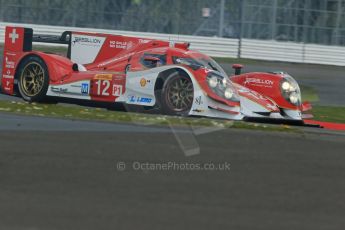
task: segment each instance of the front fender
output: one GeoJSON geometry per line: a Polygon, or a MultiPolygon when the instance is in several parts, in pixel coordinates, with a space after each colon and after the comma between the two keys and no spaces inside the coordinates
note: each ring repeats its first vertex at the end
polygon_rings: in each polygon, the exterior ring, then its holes
{"type": "Polygon", "coordinates": [[[170,70],[177,70],[184,71],[190,78],[193,84],[194,91],[192,107],[188,115],[224,118],[227,119],[234,119],[238,120],[243,118],[242,114],[240,114],[240,108],[239,104],[236,106],[229,106],[224,103],[217,102],[209,97],[200,84],[198,80],[191,70],[182,66],[176,65],[170,65],[155,68],[143,71],[127,72],[126,88],[126,92],[124,96],[118,100],[130,104],[150,106],[154,106],[156,102],[156,97],[155,92],[157,80],[160,76],[163,73],[170,70]]]}
{"type": "Polygon", "coordinates": [[[274,101],[278,106],[280,108],[292,110],[299,110],[299,107],[288,102],[282,95],[280,86],[281,82],[284,78],[283,74],[265,73],[254,72],[252,73],[248,73],[237,75],[231,77],[231,81],[232,81],[244,87],[254,91],[274,101]]]}

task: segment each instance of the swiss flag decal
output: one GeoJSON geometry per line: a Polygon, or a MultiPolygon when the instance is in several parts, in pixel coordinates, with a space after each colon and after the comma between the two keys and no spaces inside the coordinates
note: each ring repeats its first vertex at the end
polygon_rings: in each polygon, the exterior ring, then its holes
{"type": "Polygon", "coordinates": [[[7,51],[10,51],[19,52],[23,50],[24,40],[24,28],[16,27],[6,27],[5,43],[5,47],[7,51]]]}
{"type": "Polygon", "coordinates": [[[16,28],[13,28],[11,34],[10,32],[9,37],[11,40],[13,45],[15,43],[16,39],[20,38],[19,37],[19,34],[16,33],[16,28]]]}

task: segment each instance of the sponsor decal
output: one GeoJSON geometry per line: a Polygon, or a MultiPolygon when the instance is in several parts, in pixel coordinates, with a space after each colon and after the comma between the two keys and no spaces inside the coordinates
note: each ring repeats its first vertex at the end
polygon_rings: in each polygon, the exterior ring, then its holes
{"type": "Polygon", "coordinates": [[[14,69],[15,67],[15,62],[14,61],[10,61],[8,57],[6,55],[5,57],[5,67],[9,69],[14,69]]]}
{"type": "Polygon", "coordinates": [[[81,44],[94,45],[100,45],[102,41],[101,40],[101,39],[88,36],[89,37],[82,37],[74,36],[74,38],[72,42],[73,46],[74,45],[77,43],[81,44]]]}
{"type": "Polygon", "coordinates": [[[128,96],[128,101],[132,103],[141,103],[148,104],[152,102],[152,98],[141,97],[137,97],[132,95],[130,96],[128,96]]]}
{"type": "Polygon", "coordinates": [[[96,80],[112,80],[112,74],[96,74],[94,78],[96,80]]]}
{"type": "Polygon", "coordinates": [[[126,42],[128,41],[110,41],[110,48],[123,49],[130,49],[133,47],[133,43],[132,41],[126,42]]]}
{"type": "Polygon", "coordinates": [[[99,36],[93,35],[95,36],[72,33],[71,42],[71,60],[76,63],[83,64],[93,63],[100,51],[106,39],[104,36],[99,36]]]}
{"type": "Polygon", "coordinates": [[[68,89],[67,88],[55,87],[51,87],[51,90],[56,93],[64,93],[68,92],[68,89]]]}
{"type": "Polygon", "coordinates": [[[152,40],[146,39],[139,39],[139,43],[143,44],[148,43],[152,40]]]}
{"type": "Polygon", "coordinates": [[[246,85],[248,84],[261,85],[271,86],[275,83],[271,80],[269,80],[254,78],[246,78],[246,81],[243,83],[246,85]]]}
{"type": "Polygon", "coordinates": [[[112,95],[115,96],[121,96],[122,94],[122,85],[115,85],[114,83],[113,87],[113,91],[112,95]]]}
{"type": "Polygon", "coordinates": [[[200,105],[204,104],[203,103],[202,98],[201,96],[197,97],[195,99],[195,104],[200,105]]]}
{"type": "Polygon", "coordinates": [[[143,77],[140,81],[140,83],[141,87],[145,87],[146,85],[146,79],[144,78],[143,77]]]}
{"type": "Polygon", "coordinates": [[[192,111],[200,113],[205,112],[205,110],[199,109],[195,109],[192,111]]]}
{"type": "Polygon", "coordinates": [[[136,96],[128,96],[128,101],[132,103],[134,103],[136,100],[136,96]]]}
{"type": "Polygon", "coordinates": [[[81,93],[84,94],[89,94],[89,84],[87,83],[82,83],[81,88],[81,93]]]}
{"type": "Polygon", "coordinates": [[[10,75],[3,75],[3,78],[6,79],[14,79],[14,76],[10,75]]]}
{"type": "Polygon", "coordinates": [[[144,87],[148,84],[146,83],[150,83],[150,80],[146,80],[145,78],[141,78],[140,83],[141,87],[144,87]]]}
{"type": "Polygon", "coordinates": [[[142,103],[151,103],[152,99],[150,98],[138,97],[137,102],[142,103]]]}
{"type": "Polygon", "coordinates": [[[11,56],[16,56],[18,54],[10,52],[6,52],[6,55],[11,56]]]}
{"type": "Polygon", "coordinates": [[[4,90],[9,91],[13,90],[12,89],[10,86],[12,82],[12,81],[8,79],[4,81],[6,82],[4,86],[4,90]]]}
{"type": "Polygon", "coordinates": [[[127,50],[133,48],[134,45],[132,41],[129,41],[127,44],[127,50]]]}
{"type": "Polygon", "coordinates": [[[19,39],[19,34],[16,33],[16,30],[15,27],[9,35],[10,40],[11,39],[12,44],[14,44],[16,41],[16,39],[19,39]]]}

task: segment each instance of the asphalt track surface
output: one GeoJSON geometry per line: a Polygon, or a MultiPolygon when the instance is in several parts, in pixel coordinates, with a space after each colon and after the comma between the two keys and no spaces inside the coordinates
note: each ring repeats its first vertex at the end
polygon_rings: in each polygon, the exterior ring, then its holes
{"type": "MultiPolygon", "coordinates": [[[[0,228],[5,230],[116,229],[285,229],[315,229],[343,229],[345,225],[345,180],[345,134],[307,129],[302,133],[275,133],[232,129],[220,130],[199,135],[187,128],[175,128],[137,125],[133,124],[116,124],[23,116],[0,113],[0,228]],[[178,170],[177,165],[181,166],[187,164],[230,164],[230,170],[178,170]],[[176,168],[165,170],[140,170],[132,168],[135,163],[174,163],[176,168]],[[177,137],[185,141],[183,146],[187,149],[199,147],[201,153],[187,158],[181,147],[181,143],[177,137]],[[126,167],[122,170],[116,168],[119,164],[123,167],[122,161],[126,167]]],[[[259,68],[269,68],[260,64],[259,68]]]]}
{"type": "MultiPolygon", "coordinates": [[[[195,136],[200,148],[200,154],[186,158],[170,128],[120,124],[114,124],[19,116],[0,114],[0,229],[8,230],[37,229],[41,230],[70,229],[248,229],[313,229],[342,229],[345,225],[344,212],[345,200],[345,164],[345,136],[340,134],[323,134],[307,132],[303,134],[274,133],[228,129],[195,136]],[[203,171],[170,169],[165,171],[137,170],[131,166],[136,162],[145,163],[203,164],[208,163],[220,164],[225,163],[230,164],[230,170],[222,171],[213,170],[203,171]],[[126,166],[125,170],[117,170],[118,162],[124,162],[126,166]]],[[[174,131],[180,135],[188,135],[188,129],[182,128],[174,131]]]]}

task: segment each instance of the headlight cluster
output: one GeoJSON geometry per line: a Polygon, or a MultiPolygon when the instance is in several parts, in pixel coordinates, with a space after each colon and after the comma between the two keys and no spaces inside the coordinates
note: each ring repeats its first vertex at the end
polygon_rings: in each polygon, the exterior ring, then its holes
{"type": "Polygon", "coordinates": [[[207,76],[207,83],[211,90],[219,96],[228,100],[235,101],[239,101],[238,97],[235,91],[235,89],[230,82],[230,80],[225,77],[224,77],[213,72],[207,76]]]}
{"type": "Polygon", "coordinates": [[[291,104],[299,106],[301,103],[301,96],[300,89],[297,82],[289,75],[288,74],[284,74],[284,77],[282,81],[281,82],[281,90],[282,94],[286,100],[290,102],[291,104]]]}

